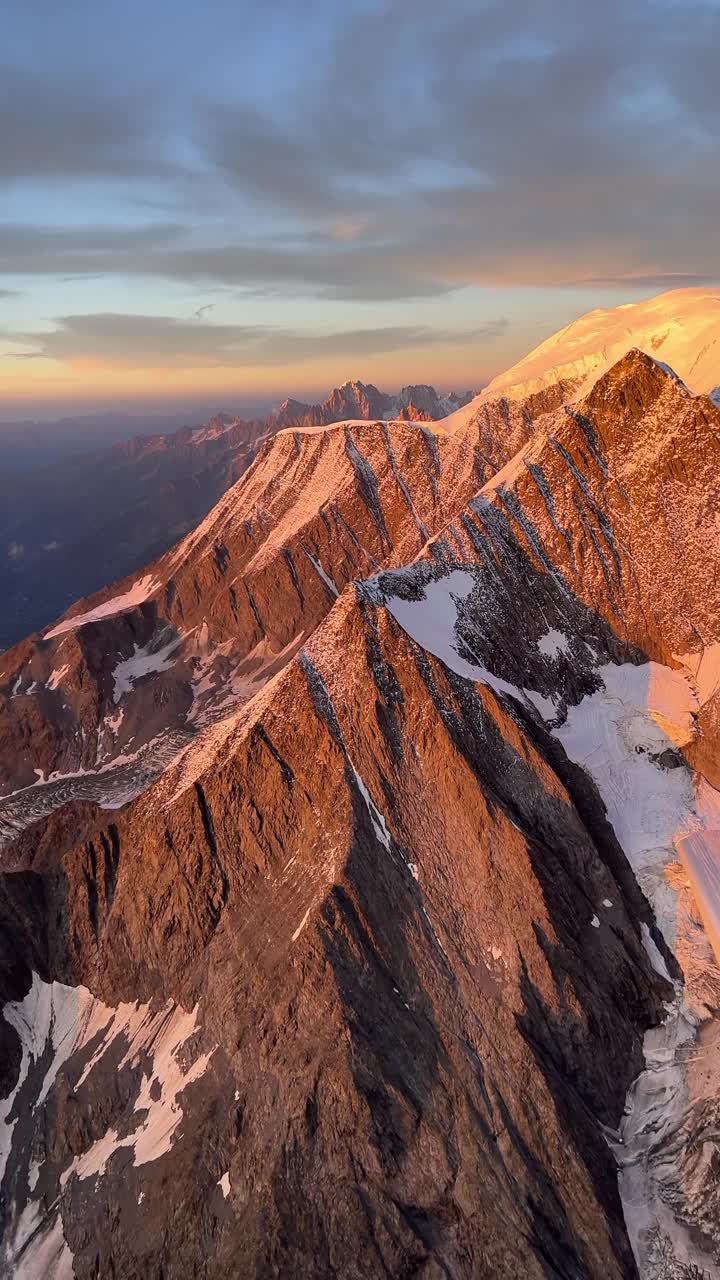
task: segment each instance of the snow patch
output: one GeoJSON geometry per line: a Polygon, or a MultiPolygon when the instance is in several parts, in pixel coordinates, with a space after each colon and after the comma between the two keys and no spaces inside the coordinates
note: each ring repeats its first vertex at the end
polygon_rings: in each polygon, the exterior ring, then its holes
{"type": "Polygon", "coordinates": [[[116,737],[124,717],[124,708],[119,707],[115,713],[111,716],[106,716],[104,722],[109,731],[116,737]]]}
{"type": "Polygon", "coordinates": [[[716,957],[720,957],[720,830],[703,830],[690,833],[677,841],[677,849],[689,875],[706,931],[713,946],[716,957]]]}
{"type": "Polygon", "coordinates": [[[713,643],[694,653],[673,656],[685,666],[691,674],[697,693],[700,706],[705,705],[714,695],[720,687],[720,643],[713,643]]]}
{"type": "MultiPolygon", "coordinates": [[[[690,672],[680,672],[649,661],[641,666],[608,664],[599,670],[604,686],[568,710],[566,723],[552,730],[571,759],[584,767],[596,782],[617,836],[653,909],[667,943],[674,947],[679,918],[678,890],[664,873],[681,856],[688,870],[710,938],[720,915],[720,795],[704,780],[699,780],[685,767],[663,769],[659,756],[691,740],[699,699],[690,672]]],[[[708,965],[699,953],[708,943],[697,928],[682,941],[690,953],[684,984],[678,983],[664,1023],[647,1032],[644,1041],[645,1069],[630,1088],[618,1142],[613,1143],[620,1170],[619,1185],[628,1232],[641,1276],[654,1274],[652,1257],[656,1239],[661,1239],[674,1264],[697,1268],[697,1274],[714,1274],[714,1268],[672,1205],[684,1200],[682,1127],[693,1103],[689,1085],[687,1045],[695,1036],[699,1020],[690,1008],[703,1002],[693,989],[708,965]]],[[[654,969],[669,981],[667,966],[645,923],[641,938],[654,969]]]]}
{"type": "Polygon", "coordinates": [[[45,640],[77,629],[89,623],[113,616],[146,602],[161,584],[151,575],[146,575],[134,583],[127,591],[107,601],[84,613],[67,618],[45,633],[45,640]]]}
{"type": "Polygon", "coordinates": [[[188,1068],[181,1065],[179,1052],[198,1029],[198,1005],[188,1013],[169,1001],[161,1010],[153,1011],[150,1006],[130,1006],[132,1013],[127,1017],[128,1006],[119,1007],[120,1029],[111,1027],[83,1077],[87,1074],[111,1041],[120,1033],[126,1035],[130,1044],[117,1070],[128,1064],[136,1067],[146,1053],[152,1058],[151,1069],[144,1074],[134,1105],[134,1114],[145,1112],[144,1122],[122,1139],[112,1128],[82,1155],[76,1158],[61,1178],[63,1185],[73,1173],[82,1179],[103,1173],[109,1156],[122,1147],[133,1147],[133,1165],[138,1166],[156,1160],[171,1149],[173,1137],[183,1117],[183,1111],[178,1101],[179,1094],[205,1072],[213,1051],[201,1055],[188,1068]]]}
{"type": "Polygon", "coordinates": [[[554,629],[550,629],[545,636],[540,639],[537,646],[540,653],[547,657],[554,658],[562,654],[567,654],[569,651],[568,638],[561,632],[554,629]]]}
{"type": "Polygon", "coordinates": [[[46,687],[52,691],[56,690],[64,677],[70,670],[69,664],[67,664],[52,672],[47,682],[46,687]]]}
{"type": "Polygon", "coordinates": [[[36,1202],[30,1202],[12,1228],[12,1232],[3,1249],[3,1259],[9,1269],[3,1273],[18,1280],[74,1280],[73,1255],[64,1237],[62,1219],[59,1210],[51,1210],[43,1217],[36,1202]]]}
{"type": "Polygon", "coordinates": [[[162,648],[152,650],[152,641],[142,648],[136,644],[132,655],[118,664],[115,668],[113,674],[114,687],[113,700],[115,704],[119,703],[124,695],[132,691],[135,682],[149,674],[158,674],[171,669],[176,661],[171,656],[181,643],[183,638],[180,634],[169,640],[162,648]]]}
{"type": "Polygon", "coordinates": [[[384,818],[375,805],[363,780],[350,761],[355,779],[369,813],[375,834],[380,843],[389,851],[391,850],[391,837],[384,818]]]}
{"type": "Polygon", "coordinates": [[[293,934],[291,940],[293,943],[297,941],[303,930],[308,920],[311,910],[310,906],[306,911],[299,925],[293,934]]]}
{"type": "Polygon", "coordinates": [[[683,674],[652,662],[640,666],[608,664],[597,670],[604,686],[569,709],[565,723],[554,731],[571,760],[584,766],[598,785],[616,835],[634,866],[646,851],[664,847],[672,849],[674,838],[693,808],[694,796],[692,777],[686,769],[662,770],[653,758],[669,748],[686,744],[694,734],[693,716],[698,701],[683,674]]]}
{"type": "Polygon", "coordinates": [[[419,600],[406,600],[396,596],[386,598],[384,602],[387,609],[408,635],[457,674],[473,681],[485,684],[499,694],[508,694],[524,702],[530,701],[545,718],[552,718],[555,708],[552,700],[535,691],[521,689],[491,672],[476,661],[472,662],[459,654],[457,627],[458,605],[469,597],[476,584],[476,579],[468,570],[455,569],[443,577],[432,580],[425,585],[423,598],[419,600]]]}
{"type": "Polygon", "coordinates": [[[333,596],[337,597],[339,593],[334,581],[329,577],[319,562],[306,546],[303,545],[303,550],[323,582],[333,596]]]}
{"type": "Polygon", "coordinates": [[[672,981],[664,959],[651,934],[647,923],[641,921],[641,929],[643,945],[654,969],[664,978],[669,982],[672,981]]]}
{"type": "MultiPolygon", "coordinates": [[[[170,1001],[161,1007],[125,1003],[115,1008],[104,1005],[85,986],[69,987],[57,982],[47,984],[34,973],[30,990],[23,1000],[6,1004],[3,1017],[19,1034],[22,1054],[18,1082],[8,1098],[0,1102],[0,1182],[12,1149],[17,1115],[13,1114],[17,1095],[34,1067],[52,1051],[32,1107],[38,1117],[60,1071],[71,1058],[81,1055],[94,1040],[99,1039],[74,1088],[77,1092],[118,1036],[127,1046],[117,1070],[149,1061],[138,1084],[134,1102],[123,1118],[132,1124],[136,1116],[143,1121],[122,1137],[113,1126],[61,1174],[61,1186],[74,1174],[81,1179],[103,1173],[109,1157],[121,1147],[132,1147],[135,1166],[154,1160],[171,1149],[173,1137],[184,1115],[178,1095],[206,1070],[212,1051],[201,1055],[188,1065],[186,1049],[181,1063],[179,1054],[198,1029],[198,1006],[188,1013],[170,1001]]],[[[30,1187],[32,1191],[40,1171],[36,1168],[30,1187]]]]}

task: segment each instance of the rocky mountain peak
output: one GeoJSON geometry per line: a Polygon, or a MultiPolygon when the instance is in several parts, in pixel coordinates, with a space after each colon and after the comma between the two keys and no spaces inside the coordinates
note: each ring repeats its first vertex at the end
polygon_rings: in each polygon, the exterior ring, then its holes
{"type": "MultiPolygon", "coordinates": [[[[642,350],[627,350],[578,397],[574,377],[470,406],[442,426],[374,416],[269,433],[247,469],[201,522],[144,569],[76,604],[61,618],[0,657],[0,1046],[0,1171],[2,1198],[0,1265],[8,1275],[205,1277],[276,1275],[379,1280],[398,1275],[586,1280],[714,1275],[720,1240],[716,1126],[720,990],[712,943],[718,934],[720,629],[717,600],[720,414],[642,350]]],[[[336,394],[370,398],[378,389],[352,384],[336,394]]],[[[429,389],[406,387],[408,407],[429,389]]]]}
{"type": "Polygon", "coordinates": [[[332,391],[322,403],[310,405],[294,400],[286,400],[272,416],[272,422],[276,427],[325,425],[345,419],[356,419],[433,421],[440,420],[471,399],[473,393],[469,392],[464,395],[443,397],[431,385],[406,385],[396,396],[383,392],[374,385],[353,379],[348,379],[332,391]]]}
{"type": "Polygon", "coordinates": [[[631,349],[622,358],[597,380],[585,399],[585,404],[590,407],[613,409],[627,417],[636,418],[647,412],[657,399],[673,388],[678,388],[688,394],[677,374],[667,365],[636,347],[631,349]]]}

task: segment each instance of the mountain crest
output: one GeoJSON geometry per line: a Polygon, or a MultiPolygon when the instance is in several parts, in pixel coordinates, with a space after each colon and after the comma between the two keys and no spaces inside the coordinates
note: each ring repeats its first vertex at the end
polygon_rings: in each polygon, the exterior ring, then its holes
{"type": "Polygon", "coordinates": [[[657,399],[666,394],[671,387],[689,394],[683,383],[673,369],[634,346],[605,373],[598,380],[585,399],[587,407],[610,408],[629,416],[633,420],[647,412],[657,399]]]}
{"type": "Polygon", "coordinates": [[[567,384],[568,394],[578,398],[587,393],[600,376],[625,357],[630,348],[636,348],[667,363],[694,393],[711,394],[720,384],[720,296],[706,289],[679,289],[641,302],[589,312],[547,339],[516,364],[492,380],[482,393],[486,399],[502,395],[520,400],[561,380],[567,384]]]}
{"type": "Polygon", "coordinates": [[[634,456],[639,462],[644,446],[652,443],[667,452],[667,437],[680,430],[689,412],[695,415],[699,403],[671,368],[639,349],[633,348],[600,377],[586,396],[575,404],[566,406],[566,413],[584,428],[586,435],[596,429],[608,457],[614,450],[625,457],[634,456]]]}
{"type": "Polygon", "coordinates": [[[408,384],[395,395],[385,393],[373,384],[354,379],[348,379],[332,390],[322,403],[307,404],[291,398],[284,400],[268,421],[274,428],[318,426],[326,425],[346,419],[432,421],[440,420],[472,400],[473,392],[443,396],[429,384],[408,384]]]}
{"type": "Polygon", "coordinates": [[[350,381],[307,415],[333,421],[257,427],[252,464],[202,521],[167,553],[0,657],[0,1273],[19,1277],[167,1276],[384,1280],[389,1276],[614,1279],[716,1275],[720,1229],[717,1061],[720,825],[720,624],[719,605],[720,412],[685,388],[666,365],[627,343],[617,359],[583,367],[592,381],[539,385],[523,399],[501,393],[440,426],[381,418],[425,411],[432,387],[405,387],[398,398],[350,381]]]}

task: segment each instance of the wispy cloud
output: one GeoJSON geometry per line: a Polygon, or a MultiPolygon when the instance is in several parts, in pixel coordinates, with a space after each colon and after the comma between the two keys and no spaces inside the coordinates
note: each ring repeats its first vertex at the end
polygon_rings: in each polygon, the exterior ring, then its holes
{"type": "Polygon", "coordinates": [[[379,353],[410,350],[444,343],[469,344],[498,337],[506,330],[507,322],[500,318],[469,330],[442,331],[429,326],[393,326],[315,333],[259,326],[225,325],[172,317],[107,313],[59,317],[55,328],[38,334],[8,330],[0,333],[3,340],[32,348],[16,353],[19,359],[56,359],[71,364],[94,363],[114,368],[201,367],[238,368],[289,364],[308,358],[346,356],[356,359],[379,353]]]}

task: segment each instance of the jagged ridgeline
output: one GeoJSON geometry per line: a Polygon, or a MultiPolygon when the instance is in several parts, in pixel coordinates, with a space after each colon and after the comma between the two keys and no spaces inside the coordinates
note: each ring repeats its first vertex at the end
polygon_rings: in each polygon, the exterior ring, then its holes
{"type": "Polygon", "coordinates": [[[689,390],[670,369],[671,322],[661,365],[652,354],[653,316],[637,319],[647,341],[609,361],[582,350],[583,375],[570,371],[558,338],[544,370],[537,352],[527,380],[514,374],[441,422],[355,419],[276,431],[200,525],[154,563],[92,597],[0,657],[0,885],[2,1258],[5,1274],[23,1277],[531,1277],[598,1278],[718,1275],[717,1089],[717,858],[720,853],[718,539],[720,413],[700,385],[689,390]]]}
{"type": "MultiPolygon", "coordinates": [[[[472,394],[440,396],[431,386],[410,386],[393,396],[360,382],[348,382],[315,405],[287,399],[269,416],[248,421],[222,412],[200,426],[183,428],[172,434],[144,434],[102,450],[59,460],[54,457],[35,470],[0,478],[0,541],[9,551],[0,561],[0,650],[45,625],[78,598],[147,564],[195,526],[251,464],[263,442],[282,427],[326,424],[344,419],[392,419],[430,421],[443,418],[472,399],[472,394]]],[[[37,452],[42,456],[47,446],[39,446],[37,452]]]]}

